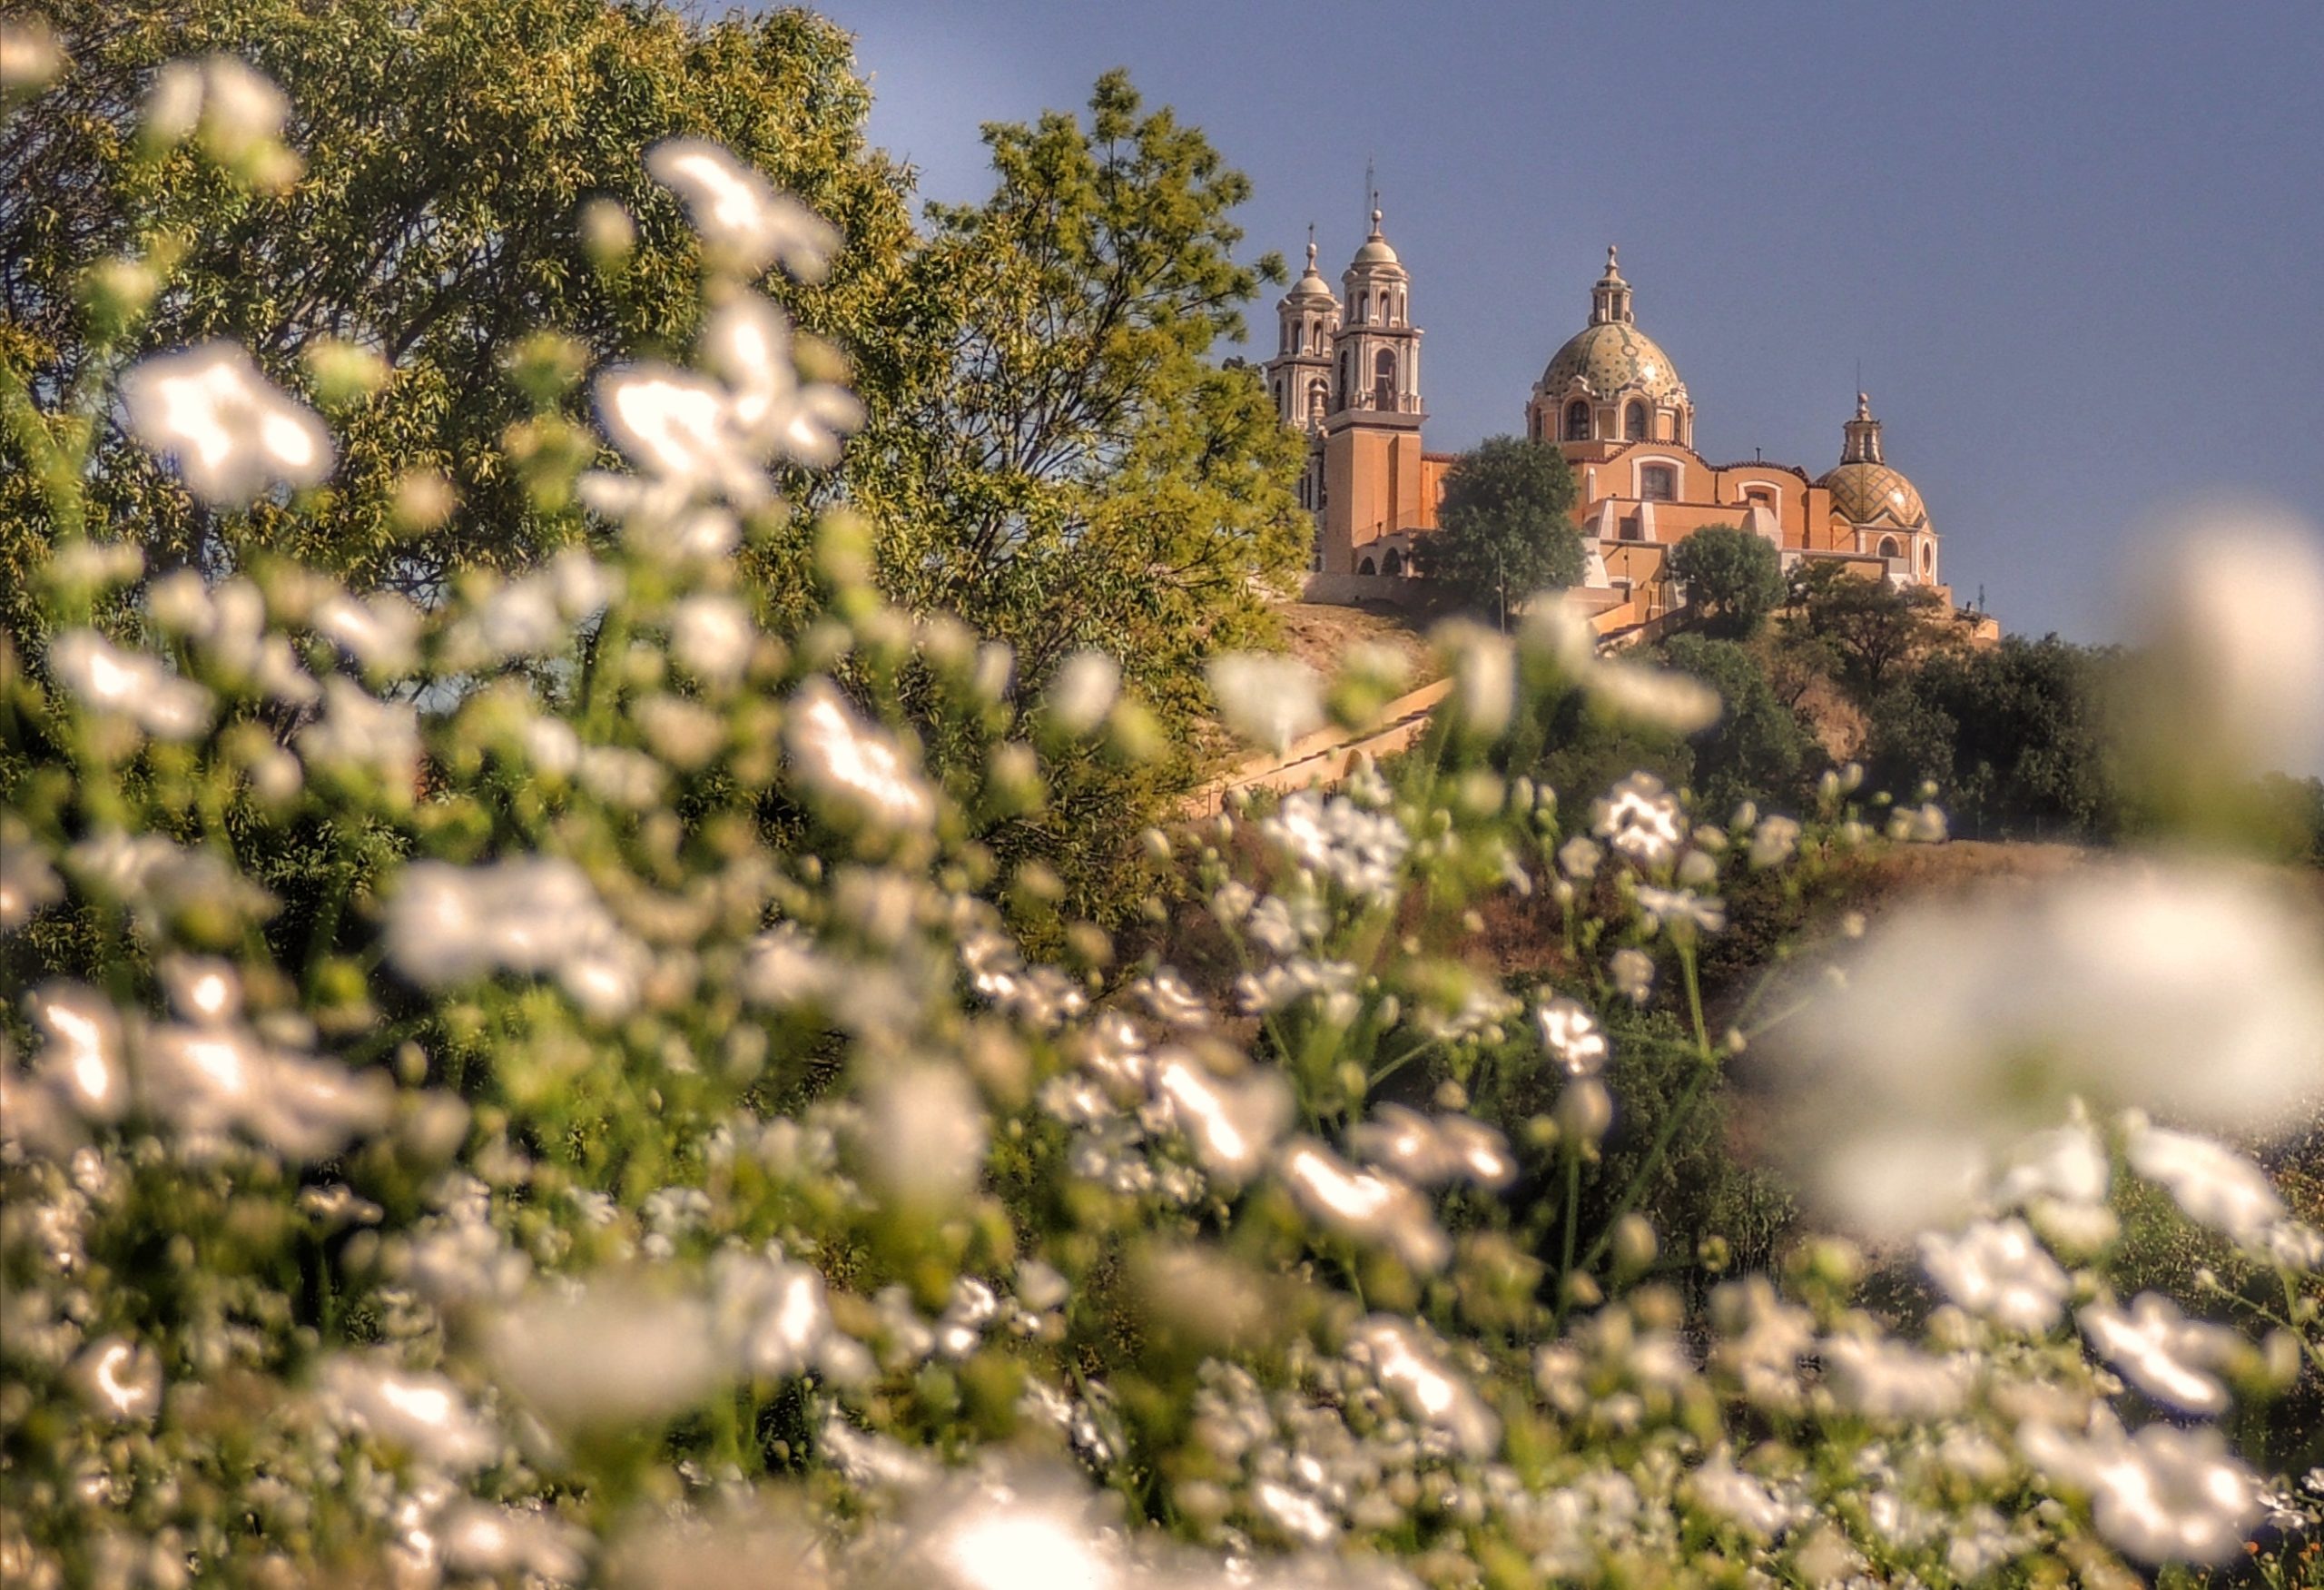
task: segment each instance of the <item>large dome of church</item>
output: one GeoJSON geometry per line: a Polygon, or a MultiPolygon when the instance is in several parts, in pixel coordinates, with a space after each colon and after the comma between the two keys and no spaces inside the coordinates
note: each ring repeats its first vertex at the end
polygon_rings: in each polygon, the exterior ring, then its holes
{"type": "Polygon", "coordinates": [[[1609,397],[1618,392],[1636,392],[1657,400],[1683,401],[1685,387],[1669,357],[1653,340],[1630,321],[1612,321],[1589,326],[1568,341],[1547,365],[1539,390],[1546,396],[1561,397],[1578,377],[1593,397],[1609,397]]]}

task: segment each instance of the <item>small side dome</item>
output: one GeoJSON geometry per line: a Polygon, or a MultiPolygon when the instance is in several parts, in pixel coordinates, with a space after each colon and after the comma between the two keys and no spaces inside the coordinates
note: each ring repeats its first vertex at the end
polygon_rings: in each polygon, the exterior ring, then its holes
{"type": "Polygon", "coordinates": [[[1382,232],[1383,212],[1375,208],[1371,213],[1372,229],[1366,240],[1354,255],[1350,268],[1374,267],[1401,267],[1399,256],[1384,238],[1382,232]]]}
{"type": "Polygon", "coordinates": [[[1311,240],[1307,245],[1305,270],[1285,297],[1287,303],[1305,303],[1323,301],[1335,302],[1331,288],[1316,268],[1317,250],[1315,242],[1311,240]]]}
{"type": "Polygon", "coordinates": [[[1879,421],[1872,416],[1867,393],[1858,392],[1856,417],[1846,424],[1843,460],[1814,483],[1830,491],[1834,512],[1853,525],[1866,526],[1886,523],[1901,528],[1924,529],[1929,522],[1922,497],[1905,476],[1884,461],[1879,421]]]}
{"type": "Polygon", "coordinates": [[[1894,468],[1879,463],[1856,462],[1840,464],[1815,482],[1831,492],[1834,511],[1854,525],[1866,526],[1882,522],[1892,523],[1898,528],[1916,529],[1927,528],[1927,513],[1919,493],[1908,479],[1894,468]]]}

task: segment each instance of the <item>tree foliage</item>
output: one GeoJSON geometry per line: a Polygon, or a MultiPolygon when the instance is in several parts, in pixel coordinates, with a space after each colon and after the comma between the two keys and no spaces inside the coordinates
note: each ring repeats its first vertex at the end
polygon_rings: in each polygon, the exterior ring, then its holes
{"type": "Polygon", "coordinates": [[[930,207],[931,236],[909,264],[898,307],[919,357],[890,390],[865,386],[872,423],[849,459],[847,486],[883,530],[880,573],[888,590],[913,610],[953,613],[1016,646],[1020,679],[1037,685],[1075,649],[1098,646],[1122,659],[1129,678],[1168,713],[1192,709],[1199,656],[1265,631],[1262,587],[1295,570],[1306,541],[1293,490],[1302,455],[1252,370],[1210,363],[1216,343],[1242,337],[1241,306],[1282,269],[1274,255],[1249,268],[1232,257],[1242,232],[1226,217],[1249,189],[1199,131],[1143,105],[1124,73],[1098,81],[1086,123],[1062,113],[984,129],[998,183],[981,205],[930,207]]]}
{"type": "Polygon", "coordinates": [[[1725,811],[1745,799],[1796,811],[1807,794],[1807,783],[1822,763],[1820,749],[1798,715],[1780,699],[1758,655],[1737,641],[1683,634],[1668,638],[1657,648],[1661,661],[1716,689],[1725,707],[1719,721],[1692,736],[1694,786],[1709,811],[1725,811]]]}
{"type": "MultiPolygon", "coordinates": [[[[800,11],[694,25],[666,8],[580,0],[517,0],[484,6],[426,0],[65,0],[48,8],[74,64],[58,86],[0,130],[0,361],[29,384],[52,424],[70,424],[64,398],[114,357],[220,337],[247,344],[270,377],[311,393],[310,360],[336,341],[370,351],[392,368],[383,387],[333,416],[340,456],[326,493],[300,516],[264,501],[245,514],[204,509],[116,433],[99,439],[92,498],[148,549],[152,566],[223,569],[257,546],[296,555],[362,584],[431,592],[455,567],[528,562],[557,534],[522,487],[529,456],[582,441],[537,418],[507,369],[521,340],[545,325],[578,341],[580,362],[683,342],[698,317],[698,252],[675,203],[639,169],[639,152],[670,134],[700,134],[724,143],[842,228],[849,244],[820,287],[777,289],[804,327],[846,341],[876,387],[899,360],[884,335],[911,233],[905,173],[863,143],[869,96],[842,30],[800,11]],[[304,157],[304,173],[277,192],[239,190],[185,145],[164,150],[140,137],[136,123],[163,60],[205,51],[234,54],[279,81],[295,109],[287,137],[304,157]],[[113,256],[176,268],[126,348],[107,334],[142,283],[117,272],[92,291],[91,268],[113,256]],[[580,232],[586,204],[617,199],[635,219],[635,244],[612,272],[595,269],[580,232]],[[447,480],[454,499],[441,517],[413,483],[447,480]]],[[[13,593],[48,526],[26,470],[0,470],[0,584],[13,593]]]]}
{"type": "Polygon", "coordinates": [[[1845,564],[1828,560],[1806,560],[1794,569],[1786,600],[1790,611],[1786,627],[1787,642],[1837,658],[1838,678],[1862,704],[1876,699],[1910,659],[1945,638],[1941,597],[1928,587],[1897,587],[1883,579],[1861,577],[1845,564]]]}
{"type": "Polygon", "coordinates": [[[1690,606],[1702,609],[1704,632],[1719,638],[1742,639],[1755,634],[1786,597],[1787,586],[1777,549],[1764,538],[1731,526],[1710,526],[1694,531],[1679,543],[1669,555],[1669,572],[1686,585],[1690,606]]]}
{"type": "Polygon", "coordinates": [[[1875,704],[1868,766],[1876,785],[1905,795],[1925,779],[1938,784],[1957,827],[1965,833],[1995,836],[2100,835],[2112,831],[2119,819],[2100,693],[2112,661],[2111,655],[2048,636],[2037,641],[2008,637],[1995,648],[1939,652],[1901,676],[1875,704]]]}
{"type": "Polygon", "coordinates": [[[1576,491],[1572,472],[1557,449],[1503,435],[1488,439],[1452,464],[1446,474],[1436,532],[1423,539],[1417,550],[1423,573],[1447,583],[1465,602],[1504,611],[1539,591],[1571,587],[1582,578],[1585,563],[1580,535],[1571,517],[1576,491]]]}

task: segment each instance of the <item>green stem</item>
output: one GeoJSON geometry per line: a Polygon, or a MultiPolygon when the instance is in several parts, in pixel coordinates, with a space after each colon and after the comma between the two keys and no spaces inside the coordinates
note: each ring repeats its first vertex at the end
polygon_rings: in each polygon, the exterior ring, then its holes
{"type": "Polygon", "coordinates": [[[1694,1032],[1699,1069],[1661,1123],[1656,1138],[1581,1264],[1584,1270],[1591,1269],[1604,1253],[1620,1221],[1635,1208],[1649,1181],[1659,1167],[1679,1130],[1691,1115],[1717,1071],[1717,1061],[1708,1035],[1693,947],[1689,944],[1680,948],[1680,963],[1694,1032]]]}

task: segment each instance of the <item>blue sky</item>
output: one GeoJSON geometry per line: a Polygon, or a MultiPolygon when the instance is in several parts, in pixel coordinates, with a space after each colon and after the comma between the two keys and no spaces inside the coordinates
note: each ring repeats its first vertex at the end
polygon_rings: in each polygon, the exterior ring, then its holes
{"type": "MultiPolygon", "coordinates": [[[[2107,639],[2125,549],[2174,506],[2230,492],[2324,514],[2324,4],[1921,3],[1657,5],[1094,5],[1054,1],[827,0],[874,81],[873,139],[920,167],[924,196],[966,200],[989,188],[978,124],[1081,104],[1100,71],[1126,64],[1147,97],[1201,126],[1256,188],[1240,214],[1248,257],[1275,249],[1295,265],[1311,220],[1334,280],[1363,235],[1364,162],[1375,161],[1388,233],[1412,271],[1432,448],[1452,449],[1519,427],[1530,383],[1583,318],[1607,242],[1619,242],[1640,323],[1670,353],[1695,400],[1699,449],[1717,461],[1764,454],[1818,472],[1836,460],[1860,365],[1895,463],[1919,485],[1945,541],[1947,577],[2017,631],[2107,639]]],[[[1274,288],[1250,318],[1271,348],[1274,288]]]]}

